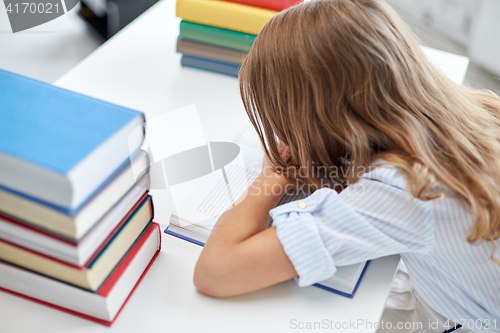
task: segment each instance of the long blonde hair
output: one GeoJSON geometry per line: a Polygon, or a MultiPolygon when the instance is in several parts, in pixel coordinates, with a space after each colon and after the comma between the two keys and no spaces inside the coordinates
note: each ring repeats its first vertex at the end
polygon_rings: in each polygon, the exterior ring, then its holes
{"type": "MultiPolygon", "coordinates": [[[[466,240],[471,243],[490,241],[493,248],[491,257],[495,262],[495,242],[500,235],[500,99],[490,92],[472,90],[454,83],[428,61],[415,38],[395,11],[382,0],[318,0],[301,4],[284,11],[273,17],[258,36],[240,71],[240,91],[245,108],[266,149],[266,153],[272,163],[303,183],[320,187],[330,171],[339,169],[368,170],[375,161],[382,159],[401,170],[407,178],[407,189],[416,199],[433,200],[445,194],[437,189],[438,182],[447,186],[476,219],[466,240]],[[279,141],[289,146],[292,160],[284,160],[276,147],[279,141]],[[297,169],[323,165],[324,172],[300,173],[297,169]]],[[[346,185],[355,183],[362,174],[356,172],[337,173],[336,181],[346,185]]]]}

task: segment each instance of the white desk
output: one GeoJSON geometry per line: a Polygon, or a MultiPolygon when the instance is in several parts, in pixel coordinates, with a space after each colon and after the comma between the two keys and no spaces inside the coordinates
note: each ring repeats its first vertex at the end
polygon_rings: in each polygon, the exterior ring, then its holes
{"type": "MultiPolygon", "coordinates": [[[[123,333],[149,332],[239,332],[293,332],[292,319],[301,322],[320,322],[324,320],[342,323],[346,327],[335,332],[375,332],[361,325],[357,330],[348,324],[359,319],[374,324],[380,319],[398,261],[398,256],[375,260],[370,265],[354,299],[345,298],[314,287],[299,288],[293,280],[244,296],[227,299],[212,299],[197,292],[192,282],[193,268],[202,248],[164,234],[162,251],[110,330],[95,323],[4,293],[0,293],[0,332],[118,332],[123,333]]],[[[184,106],[196,104],[207,139],[211,141],[234,141],[249,124],[238,94],[236,78],[180,67],[180,56],[174,52],[179,20],[174,17],[174,0],[163,0],[93,53],[71,72],[58,81],[56,85],[145,112],[148,119],[184,106]]],[[[165,229],[172,207],[170,196],[163,191],[153,191],[156,219],[165,229]]]]}

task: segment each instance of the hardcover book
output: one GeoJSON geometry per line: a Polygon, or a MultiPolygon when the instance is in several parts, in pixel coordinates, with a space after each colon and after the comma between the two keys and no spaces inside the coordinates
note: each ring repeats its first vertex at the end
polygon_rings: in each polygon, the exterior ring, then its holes
{"type": "Polygon", "coordinates": [[[245,52],[249,52],[254,41],[255,41],[256,35],[243,33],[236,31],[214,27],[181,20],[180,27],[180,32],[179,36],[181,39],[204,43],[240,51],[245,52]]]}
{"type": "Polygon", "coordinates": [[[0,70],[0,104],[2,108],[0,127],[0,185],[3,190],[34,200],[68,213],[75,211],[91,197],[125,164],[129,161],[130,153],[138,150],[143,141],[143,129],[144,117],[142,113],[95,99],[5,71],[0,70]]]}
{"type": "Polygon", "coordinates": [[[147,191],[143,188],[139,186],[134,186],[97,224],[87,235],[85,235],[77,244],[37,229],[8,217],[0,215],[0,239],[36,252],[41,254],[66,263],[77,266],[86,266],[89,262],[112,238],[126,222],[147,197],[147,191]]]}
{"type": "Polygon", "coordinates": [[[227,1],[243,4],[251,6],[263,8],[272,10],[277,11],[281,11],[285,9],[303,2],[303,0],[224,0],[227,1]]]}
{"type": "Polygon", "coordinates": [[[10,293],[27,299],[110,327],[156,258],[161,248],[161,234],[159,225],[151,222],[144,230],[139,238],[97,292],[88,291],[41,275],[4,262],[0,262],[0,291],[10,293]]]}
{"type": "Polygon", "coordinates": [[[77,210],[70,214],[55,208],[36,201],[31,200],[0,188],[0,214],[12,217],[15,220],[72,242],[77,243],[133,186],[138,186],[144,189],[149,189],[149,176],[145,174],[149,163],[149,159],[147,153],[140,151],[114,175],[98,193],[77,210]],[[145,170],[142,173],[138,170],[145,170]]]}
{"type": "Polygon", "coordinates": [[[151,197],[147,197],[139,206],[125,223],[109,241],[103,249],[85,266],[81,267],[68,264],[6,241],[0,239],[0,260],[44,275],[88,290],[94,291],[98,290],[101,285],[128,251],[151,220],[153,216],[152,202],[151,197]]]}
{"type": "Polygon", "coordinates": [[[177,52],[181,53],[185,55],[218,62],[236,65],[241,65],[247,54],[246,52],[239,51],[217,46],[203,43],[186,40],[179,38],[177,44],[177,52]]]}
{"type": "Polygon", "coordinates": [[[192,22],[241,32],[256,35],[261,31],[264,26],[277,12],[271,10],[244,5],[225,1],[213,0],[177,0],[176,11],[176,15],[184,20],[192,22]]]}
{"type": "Polygon", "coordinates": [[[231,76],[238,77],[240,65],[233,64],[216,61],[191,56],[183,55],[181,59],[181,65],[186,67],[190,67],[194,68],[201,69],[217,73],[231,76]]]}

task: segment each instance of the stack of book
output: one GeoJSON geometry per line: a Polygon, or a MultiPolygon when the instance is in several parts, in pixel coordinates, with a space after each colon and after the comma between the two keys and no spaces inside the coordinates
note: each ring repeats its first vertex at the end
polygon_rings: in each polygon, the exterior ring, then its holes
{"type": "Polygon", "coordinates": [[[26,298],[107,325],[111,324],[159,252],[160,242],[159,226],[153,222],[153,205],[149,194],[148,155],[140,150],[144,135],[144,117],[142,113],[100,101],[43,83],[0,70],[0,290],[26,298]]]}
{"type": "Polygon", "coordinates": [[[182,54],[181,65],[202,69],[238,77],[239,68],[250,49],[257,35],[265,25],[277,12],[301,2],[303,0],[232,0],[228,1],[210,0],[177,0],[176,15],[182,19],[180,26],[180,33],[177,45],[177,51],[182,54]]]}

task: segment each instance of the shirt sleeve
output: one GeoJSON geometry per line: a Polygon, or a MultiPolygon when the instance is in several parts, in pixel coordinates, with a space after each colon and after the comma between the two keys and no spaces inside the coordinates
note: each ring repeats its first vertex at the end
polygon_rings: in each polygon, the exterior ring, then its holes
{"type": "Polygon", "coordinates": [[[299,286],[307,286],[324,280],[332,276],[338,266],[344,266],[393,254],[412,252],[427,252],[433,248],[433,229],[430,203],[412,198],[409,193],[399,186],[371,178],[369,173],[355,184],[348,187],[340,194],[330,189],[320,189],[306,199],[289,203],[273,209],[270,213],[274,221],[278,238],[299,276],[298,281],[299,286]]]}

